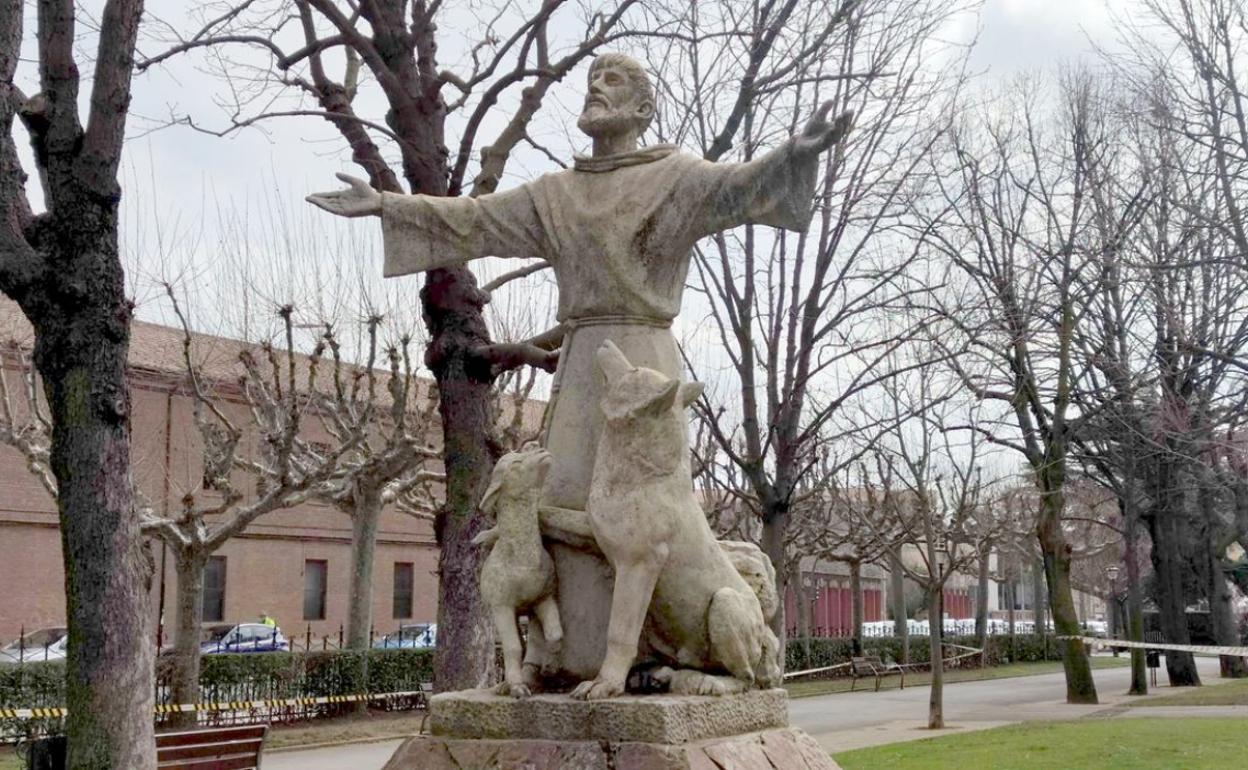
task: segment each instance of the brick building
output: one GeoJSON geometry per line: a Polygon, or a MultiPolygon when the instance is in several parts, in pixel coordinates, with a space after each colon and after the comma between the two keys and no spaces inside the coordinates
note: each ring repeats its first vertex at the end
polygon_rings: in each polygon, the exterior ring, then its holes
{"type": "MultiPolygon", "coordinates": [[[[326,503],[312,502],[266,515],[217,552],[205,575],[205,621],[254,621],[263,611],[275,617],[286,635],[302,641],[307,634],[336,640],[348,611],[351,523],[347,516],[326,503]]],[[[204,495],[199,437],[192,418],[193,403],[182,358],[183,335],[180,330],[136,321],[133,326],[130,354],[134,475],[139,488],[156,510],[176,510],[184,494],[204,495]]],[[[27,467],[19,450],[0,445],[0,641],[14,638],[21,632],[66,622],[60,537],[54,501],[27,467]]],[[[373,618],[377,633],[385,633],[405,623],[435,621],[437,608],[437,551],[430,523],[387,508],[381,521],[375,560],[373,618]]],[[[29,351],[30,329],[13,304],[0,302],[0,342],[14,340],[18,348],[6,344],[3,363],[10,403],[20,417],[26,413],[20,349],[29,351]]],[[[228,411],[230,382],[238,382],[237,358],[244,342],[205,335],[193,335],[194,357],[207,377],[221,384],[228,411]]],[[[158,539],[151,540],[151,552],[158,569],[152,585],[152,611],[159,617],[163,605],[165,630],[172,628],[177,593],[173,559],[158,539]]],[[[525,403],[526,419],[540,417],[541,403],[525,403]]],[[[232,406],[240,415],[244,407],[236,392],[232,406]]]]}

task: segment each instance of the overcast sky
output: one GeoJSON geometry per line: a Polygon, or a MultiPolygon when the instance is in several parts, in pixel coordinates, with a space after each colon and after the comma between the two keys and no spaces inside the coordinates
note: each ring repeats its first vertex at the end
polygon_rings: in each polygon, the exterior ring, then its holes
{"type": "MultiPolygon", "coordinates": [[[[249,263],[267,262],[264,252],[315,250],[328,241],[369,274],[381,273],[375,221],[344,223],[314,212],[301,200],[307,192],[336,186],[335,171],[354,173],[340,139],[329,125],[310,117],[267,122],[262,130],[245,130],[220,139],[180,127],[149,131],[172,114],[191,114],[204,125],[225,125],[228,117],[214,101],[221,98],[222,83],[182,62],[136,77],[129,140],[124,161],[124,239],[137,259],[130,264],[141,318],[166,322],[171,318],[148,282],[152,277],[171,276],[196,286],[202,302],[199,317],[212,313],[230,293],[212,265],[223,251],[249,263]],[[232,232],[221,231],[222,209],[245,221],[232,232]],[[219,285],[211,300],[203,295],[208,284],[219,285]]],[[[964,40],[979,31],[971,65],[989,81],[1026,70],[1042,69],[1086,55],[1089,37],[1109,45],[1113,37],[1111,6],[1122,7],[1124,0],[986,0],[978,17],[964,19],[949,35],[964,40]]],[[[195,0],[166,0],[149,4],[149,10],[187,30],[186,10],[195,6],[195,0]]],[[[292,284],[298,264],[278,258],[275,266],[263,271],[283,285],[292,284]]],[[[444,29],[473,29],[478,20],[464,14],[441,19],[444,29]]],[[[540,161],[519,164],[513,171],[518,178],[551,169],[540,161]]],[[[418,278],[392,280],[396,291],[414,291],[418,278]]],[[[160,50],[156,44],[144,43],[146,54],[160,50]]],[[[444,48],[442,55],[453,61],[454,51],[444,48]]],[[[565,140],[563,150],[581,149],[565,140]]],[[[581,78],[568,79],[579,90],[581,78]]]]}

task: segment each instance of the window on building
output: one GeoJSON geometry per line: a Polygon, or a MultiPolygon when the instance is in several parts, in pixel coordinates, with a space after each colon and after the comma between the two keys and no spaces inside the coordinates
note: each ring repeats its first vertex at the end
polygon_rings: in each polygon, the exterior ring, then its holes
{"type": "Polygon", "coordinates": [[[327,560],[306,560],[304,572],[304,607],[303,616],[304,620],[324,620],[326,615],[327,571],[327,560]]]}
{"type": "Polygon", "coordinates": [[[413,563],[395,562],[394,567],[393,612],[393,619],[408,619],[412,617],[413,607],[413,563]]]}
{"type": "Polygon", "coordinates": [[[202,604],[203,622],[223,622],[224,616],[226,581],[226,556],[212,556],[208,560],[204,570],[204,580],[202,604]]]}

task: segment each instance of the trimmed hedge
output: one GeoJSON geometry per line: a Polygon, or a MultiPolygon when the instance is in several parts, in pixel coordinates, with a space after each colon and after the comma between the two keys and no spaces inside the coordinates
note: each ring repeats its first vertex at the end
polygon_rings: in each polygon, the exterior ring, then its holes
{"type": "MultiPolygon", "coordinates": [[[[961,667],[979,667],[982,662],[992,666],[1015,662],[1034,662],[1048,660],[1061,660],[1061,646],[1051,635],[1015,634],[1012,643],[1009,635],[988,636],[986,656],[973,656],[957,661],[961,667]]],[[[832,666],[849,662],[852,655],[852,639],[813,637],[808,639],[789,639],[786,648],[786,671],[793,671],[832,666]]],[[[896,637],[875,637],[862,639],[863,652],[868,655],[877,655],[886,662],[902,662],[903,641],[896,637]]],[[[911,636],[909,640],[909,664],[927,664],[930,660],[930,645],[928,636],[911,636]]],[[[945,636],[944,643],[976,648],[978,640],[973,636],[945,636]]],[[[849,676],[848,668],[835,672],[830,672],[827,676],[849,676]]]]}

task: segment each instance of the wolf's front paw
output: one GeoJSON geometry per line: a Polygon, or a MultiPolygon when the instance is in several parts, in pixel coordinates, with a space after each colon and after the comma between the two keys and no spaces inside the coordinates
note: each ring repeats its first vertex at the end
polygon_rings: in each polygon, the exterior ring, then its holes
{"type": "Polygon", "coordinates": [[[530,697],[531,693],[530,689],[525,683],[512,683],[504,681],[495,687],[494,692],[499,695],[510,695],[515,698],[521,699],[530,697]]]}
{"type": "Polygon", "coordinates": [[[620,696],[624,691],[624,686],[622,682],[593,680],[580,683],[571,693],[571,698],[583,700],[601,700],[620,696]]]}

